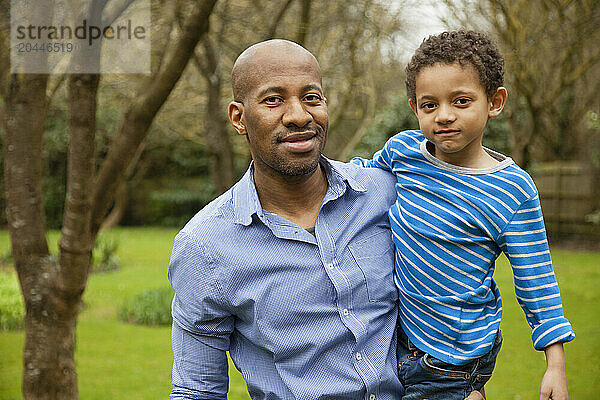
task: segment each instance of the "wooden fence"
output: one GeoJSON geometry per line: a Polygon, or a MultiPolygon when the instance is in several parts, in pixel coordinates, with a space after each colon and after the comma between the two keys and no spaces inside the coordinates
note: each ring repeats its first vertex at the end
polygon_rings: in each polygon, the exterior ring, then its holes
{"type": "Polygon", "coordinates": [[[577,162],[554,162],[538,164],[530,172],[538,188],[548,234],[552,236],[586,235],[590,239],[600,240],[600,224],[594,224],[586,217],[600,209],[600,169],[591,167],[577,162]]]}

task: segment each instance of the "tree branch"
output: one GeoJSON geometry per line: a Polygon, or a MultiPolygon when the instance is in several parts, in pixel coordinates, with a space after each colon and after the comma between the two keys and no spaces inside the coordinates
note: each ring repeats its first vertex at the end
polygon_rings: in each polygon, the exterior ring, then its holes
{"type": "Polygon", "coordinates": [[[112,203],[117,188],[123,178],[123,174],[140,144],[145,137],[154,118],[164,103],[182,74],[199,40],[208,30],[209,18],[217,0],[203,0],[187,18],[182,34],[169,58],[162,69],[153,76],[152,80],[145,89],[140,90],[140,94],[130,107],[125,113],[114,142],[112,143],[106,158],[97,176],[93,199],[92,233],[96,234],[112,203]]]}
{"type": "MultiPolygon", "coordinates": [[[[93,238],[91,234],[91,198],[93,191],[93,180],[95,168],[95,145],[97,94],[100,78],[100,74],[71,74],[68,78],[68,94],[69,114],[68,118],[69,134],[67,185],[63,223],[61,233],[59,263],[61,267],[59,285],[60,290],[69,297],[77,298],[83,293],[87,280],[93,245],[93,238]]],[[[84,62],[88,65],[94,64],[94,69],[99,70],[100,62],[100,45],[94,46],[83,46],[80,51],[73,56],[72,62],[75,66],[84,62]]],[[[94,0],[84,15],[91,24],[97,25],[102,17],[103,10],[108,0],[94,0]]]]}
{"type": "Polygon", "coordinates": [[[282,7],[278,13],[275,17],[271,24],[266,37],[267,40],[275,38],[278,25],[283,18],[285,14],[294,0],[287,0],[282,7]]]}
{"type": "Polygon", "coordinates": [[[307,33],[309,28],[310,18],[311,0],[302,0],[301,16],[299,21],[297,33],[296,38],[296,42],[301,45],[305,45],[307,33]]]}
{"type": "Polygon", "coordinates": [[[137,0],[114,0],[105,8],[102,19],[102,26],[107,26],[112,24],[119,16],[123,14],[123,13],[130,5],[137,0]]]}

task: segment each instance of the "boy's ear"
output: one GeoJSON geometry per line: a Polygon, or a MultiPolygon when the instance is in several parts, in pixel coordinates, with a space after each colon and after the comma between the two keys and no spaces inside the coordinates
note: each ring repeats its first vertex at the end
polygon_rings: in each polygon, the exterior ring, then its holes
{"type": "Polygon", "coordinates": [[[416,116],[418,116],[417,113],[417,108],[415,103],[414,103],[412,99],[408,99],[410,100],[408,101],[411,108],[413,112],[416,116]]]}
{"type": "Polygon", "coordinates": [[[242,120],[243,113],[244,107],[243,103],[236,101],[231,101],[228,107],[228,116],[231,123],[236,130],[240,135],[246,135],[247,133],[246,128],[242,120]]]}
{"type": "Polygon", "coordinates": [[[507,96],[507,90],[503,87],[499,87],[490,99],[489,102],[489,106],[488,117],[495,117],[499,115],[502,111],[506,102],[507,96]]]}

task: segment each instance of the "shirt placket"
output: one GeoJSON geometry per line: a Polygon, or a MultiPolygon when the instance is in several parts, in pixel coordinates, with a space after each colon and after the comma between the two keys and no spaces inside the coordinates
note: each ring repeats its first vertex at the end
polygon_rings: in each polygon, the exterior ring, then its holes
{"type": "MultiPolygon", "coordinates": [[[[374,400],[379,397],[379,378],[375,368],[368,356],[368,351],[365,351],[368,344],[367,339],[368,331],[366,326],[356,313],[353,300],[351,279],[345,269],[349,266],[343,266],[339,259],[340,254],[336,253],[335,241],[328,228],[325,213],[320,213],[317,219],[316,235],[322,264],[335,289],[336,295],[336,304],[340,318],[345,327],[350,330],[355,338],[355,345],[352,351],[352,358],[354,366],[364,383],[366,390],[365,399],[374,400]]],[[[332,215],[334,221],[336,215],[332,215]]]]}

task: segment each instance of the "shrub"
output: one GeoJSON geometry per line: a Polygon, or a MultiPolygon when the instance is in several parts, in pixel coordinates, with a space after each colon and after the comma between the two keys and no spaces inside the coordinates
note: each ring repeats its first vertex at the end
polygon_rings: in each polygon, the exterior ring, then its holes
{"type": "Polygon", "coordinates": [[[596,225],[600,224],[600,210],[595,210],[595,211],[585,216],[585,221],[596,225]]]}
{"type": "Polygon", "coordinates": [[[12,252],[11,248],[8,248],[5,252],[4,254],[0,254],[0,268],[5,267],[12,267],[13,263],[12,252]]]}
{"type": "Polygon", "coordinates": [[[107,238],[99,235],[94,245],[94,250],[92,258],[92,272],[109,272],[118,270],[121,264],[120,259],[116,253],[118,246],[118,240],[107,238]]]}
{"type": "Polygon", "coordinates": [[[0,275],[0,331],[17,330],[23,328],[25,311],[23,300],[20,292],[18,280],[16,274],[12,272],[6,273],[2,272],[0,275]]]}
{"type": "Polygon", "coordinates": [[[210,184],[206,184],[194,191],[186,189],[163,190],[151,192],[148,201],[148,213],[146,222],[150,224],[165,226],[172,226],[181,227],[198,211],[215,198],[214,187],[210,184]]]}
{"type": "Polygon", "coordinates": [[[120,319],[126,322],[145,325],[171,325],[172,320],[171,313],[171,303],[173,296],[173,290],[169,287],[147,290],[125,301],[118,313],[120,319]]]}

